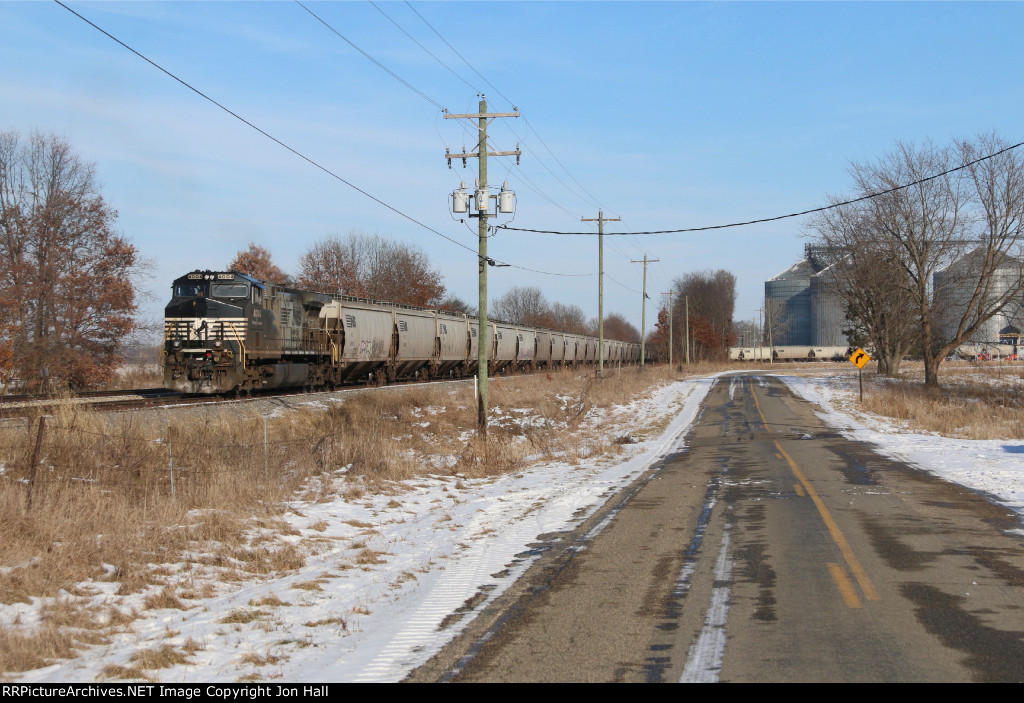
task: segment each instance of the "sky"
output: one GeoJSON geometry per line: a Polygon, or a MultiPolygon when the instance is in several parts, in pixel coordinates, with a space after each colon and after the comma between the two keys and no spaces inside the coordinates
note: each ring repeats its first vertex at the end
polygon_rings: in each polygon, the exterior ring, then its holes
{"type": "MultiPolygon", "coordinates": [[[[90,600],[97,613],[110,606],[139,616],[104,645],[84,649],[79,657],[21,674],[16,682],[96,682],[108,666],[130,667],[139,651],[199,644],[200,650],[180,664],[148,673],[161,682],[231,682],[251,676],[263,682],[397,681],[441,649],[471,618],[452,616],[472,600],[479,613],[532,564],[538,536],[575,528],[617,491],[664,457],[687,449],[687,434],[713,382],[729,384],[729,393],[743,393],[745,383],[767,384],[765,378],[722,374],[676,382],[623,406],[588,411],[583,423],[609,437],[625,431],[642,441],[622,446],[623,455],[537,462],[532,468],[498,477],[472,479],[441,475],[407,482],[405,489],[325,501],[296,501],[282,518],[294,529],[287,539],[310,552],[304,566],[290,573],[246,580],[221,579],[217,567],[183,562],[164,565],[164,572],[198,590],[210,582],[215,596],[189,600],[189,610],[147,608],[144,601],[163,587],[158,584],[140,592],[118,596],[118,580],[91,580],[77,585],[74,598],[90,600]],[[382,554],[376,562],[352,569],[350,563],[364,546],[382,554]],[[225,625],[224,618],[252,612],[251,622],[225,625]],[[331,549],[311,547],[330,539],[331,549]],[[275,595],[279,605],[260,605],[275,595]]],[[[1019,515],[1024,513],[1023,463],[1009,459],[1024,452],[1024,440],[966,440],[916,432],[891,419],[862,413],[856,401],[856,376],[851,365],[848,370],[805,376],[780,375],[795,393],[817,404],[820,416],[848,437],[874,446],[878,452],[984,494],[1019,515]]],[[[46,598],[0,608],[0,625],[34,628],[46,598]]],[[[536,408],[495,408],[495,425],[536,422],[536,408]]],[[[690,680],[715,681],[722,660],[712,660],[690,680]]],[[[344,394],[321,394],[304,405],[344,402],[344,394]]],[[[424,425],[428,427],[442,408],[421,408],[424,425]]],[[[611,518],[593,529],[592,539],[611,518]]]]}
{"type": "MultiPolygon", "coordinates": [[[[606,233],[701,227],[776,216],[820,206],[850,188],[849,164],[880,159],[898,141],[943,143],[993,130],[1012,144],[1023,139],[1024,85],[1013,78],[1024,63],[1024,4],[1015,2],[607,2],[306,2],[333,31],[295,2],[70,2],[69,6],[157,64],[359,190],[317,168],[204,99],[53,2],[0,2],[0,130],[58,134],[95,165],[106,198],[119,213],[118,227],[153,263],[142,316],[159,320],[173,279],[193,269],[223,269],[251,241],[270,250],[277,265],[294,274],[305,248],[328,235],[362,230],[420,247],[443,275],[448,291],[474,304],[477,297],[476,221],[461,223],[450,213],[450,192],[475,179],[475,164],[447,166],[443,153],[473,149],[474,127],[466,120],[444,119],[443,113],[475,113],[481,91],[492,111],[520,110],[521,117],[494,120],[488,131],[492,150],[522,149],[522,158],[490,158],[488,180],[494,194],[506,180],[518,199],[514,218],[492,221],[526,229],[594,232],[599,209],[610,219],[606,233]]],[[[765,280],[802,258],[805,218],[699,233],[604,237],[604,314],[617,312],[641,327],[642,258],[648,257],[646,328],[651,329],[662,294],[685,272],[723,268],[737,275],[736,320],[756,319],[765,280]]],[[[511,266],[488,269],[491,300],[515,286],[538,286],[550,301],[578,305],[591,317],[598,310],[597,239],[498,229],[488,242],[488,255],[511,266]]]]}

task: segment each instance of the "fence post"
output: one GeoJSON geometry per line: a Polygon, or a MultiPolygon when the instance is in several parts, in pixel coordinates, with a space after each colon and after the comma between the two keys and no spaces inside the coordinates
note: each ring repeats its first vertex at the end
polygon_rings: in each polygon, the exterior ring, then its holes
{"type": "Polygon", "coordinates": [[[176,502],[176,492],[174,470],[173,457],[172,434],[171,428],[168,426],[167,433],[167,439],[169,460],[170,480],[172,503],[176,502]]]}
{"type": "Polygon", "coordinates": [[[26,512],[31,512],[33,491],[36,476],[36,469],[44,431],[46,415],[40,416],[35,445],[31,457],[29,469],[28,490],[26,502],[26,512]]]}
{"type": "Polygon", "coordinates": [[[268,439],[267,416],[260,415],[263,422],[264,436],[264,468],[265,478],[269,478],[268,463],[268,439]]]}

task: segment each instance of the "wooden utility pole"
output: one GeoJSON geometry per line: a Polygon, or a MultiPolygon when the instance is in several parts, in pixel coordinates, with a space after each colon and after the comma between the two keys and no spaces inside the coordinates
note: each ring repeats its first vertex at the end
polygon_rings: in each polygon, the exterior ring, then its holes
{"type": "Polygon", "coordinates": [[[597,221],[599,228],[599,314],[599,355],[598,378],[603,375],[604,348],[603,321],[603,226],[605,221],[621,221],[621,218],[603,218],[603,211],[599,210],[599,214],[598,218],[580,218],[584,222],[590,222],[597,221]]]}
{"type": "Polygon", "coordinates": [[[642,369],[645,364],[645,323],[646,301],[648,297],[646,293],[646,282],[647,264],[661,261],[659,260],[648,260],[646,252],[642,261],[631,260],[632,263],[644,263],[642,298],[642,314],[641,337],[641,358],[640,363],[642,369]]]}
{"type": "Polygon", "coordinates": [[[487,113],[485,96],[481,95],[478,114],[445,114],[444,119],[478,119],[478,152],[452,154],[446,151],[446,157],[451,168],[451,158],[462,158],[464,168],[468,157],[478,158],[478,179],[475,194],[477,213],[469,216],[479,218],[478,229],[479,248],[478,259],[479,300],[478,305],[478,371],[478,429],[481,437],[486,438],[488,406],[487,399],[487,385],[489,366],[490,338],[487,321],[487,267],[490,262],[487,256],[487,219],[490,215],[490,196],[487,190],[487,156],[517,156],[517,162],[521,154],[518,148],[514,151],[487,152],[487,121],[499,117],[519,117],[519,112],[503,113],[487,113]]]}

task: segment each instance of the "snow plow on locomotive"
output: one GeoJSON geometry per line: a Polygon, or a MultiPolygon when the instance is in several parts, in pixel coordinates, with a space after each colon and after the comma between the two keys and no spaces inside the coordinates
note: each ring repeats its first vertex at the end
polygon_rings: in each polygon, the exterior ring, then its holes
{"type": "MultiPolygon", "coordinates": [[[[235,272],[194,271],[173,281],[172,298],[165,309],[164,386],[187,394],[217,394],[265,389],[334,387],[344,383],[385,382],[408,378],[462,377],[477,371],[477,320],[449,312],[303,291],[263,282],[235,272]]],[[[598,342],[597,338],[488,321],[489,372],[596,363],[598,342]]],[[[640,345],[605,339],[606,363],[638,363],[640,345]]]]}

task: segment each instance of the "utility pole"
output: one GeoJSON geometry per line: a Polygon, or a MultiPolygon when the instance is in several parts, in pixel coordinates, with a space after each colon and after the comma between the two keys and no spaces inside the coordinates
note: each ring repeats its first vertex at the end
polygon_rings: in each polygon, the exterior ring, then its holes
{"type": "Polygon", "coordinates": [[[598,218],[580,218],[584,222],[590,222],[597,221],[599,226],[599,318],[599,356],[598,377],[603,376],[604,347],[603,322],[603,226],[605,221],[621,221],[621,218],[603,218],[603,211],[599,210],[599,214],[598,218]]]}
{"type": "MultiPolygon", "coordinates": [[[[477,339],[478,353],[478,429],[480,437],[486,438],[488,406],[487,399],[487,384],[489,367],[490,337],[487,319],[487,266],[495,264],[487,255],[487,219],[513,210],[511,193],[504,186],[499,197],[498,213],[490,214],[490,196],[487,185],[487,156],[516,156],[518,164],[521,153],[518,147],[515,151],[487,152],[487,121],[499,117],[519,117],[518,111],[507,113],[487,113],[486,98],[481,93],[478,114],[445,114],[444,119],[478,119],[478,152],[451,154],[446,148],[446,158],[451,169],[451,158],[462,158],[464,168],[468,157],[478,158],[478,174],[477,185],[474,195],[476,213],[468,216],[478,218],[478,236],[479,240],[478,261],[479,290],[477,339]]],[[[468,208],[468,194],[463,187],[453,194],[453,211],[465,213],[468,208]]]]}
{"type": "Polygon", "coordinates": [[[669,364],[671,370],[673,363],[673,306],[674,290],[667,293],[663,292],[660,294],[669,296],[669,317],[670,327],[669,350],[669,364]]]}
{"type": "MultiPolygon", "coordinates": [[[[645,325],[646,300],[648,297],[646,293],[646,282],[647,264],[661,261],[659,260],[648,260],[646,253],[642,262],[644,264],[642,298],[642,315],[641,338],[641,358],[640,362],[641,368],[644,368],[645,362],[645,334],[646,330],[645,325]]],[[[641,263],[641,261],[631,260],[631,263],[641,263]]]]}

